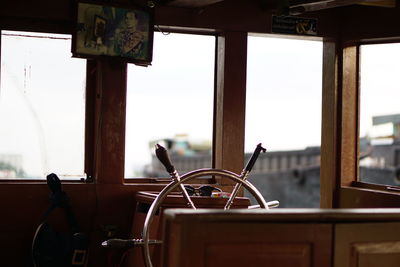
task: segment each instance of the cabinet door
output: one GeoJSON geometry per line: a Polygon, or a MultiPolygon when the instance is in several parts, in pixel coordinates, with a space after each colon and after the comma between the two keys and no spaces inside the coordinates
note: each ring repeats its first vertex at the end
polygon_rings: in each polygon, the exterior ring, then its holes
{"type": "Polygon", "coordinates": [[[396,267],[400,266],[400,223],[357,223],[355,224],[337,224],[335,227],[335,239],[334,262],[334,267],[396,267]]]}
{"type": "Polygon", "coordinates": [[[201,222],[191,221],[174,224],[167,224],[167,228],[170,234],[165,236],[164,251],[164,266],[178,267],[218,267],[222,266],[237,267],[249,266],[266,267],[309,267],[318,266],[331,267],[332,226],[328,224],[309,224],[285,223],[281,224],[271,223],[225,222],[201,222]]]}

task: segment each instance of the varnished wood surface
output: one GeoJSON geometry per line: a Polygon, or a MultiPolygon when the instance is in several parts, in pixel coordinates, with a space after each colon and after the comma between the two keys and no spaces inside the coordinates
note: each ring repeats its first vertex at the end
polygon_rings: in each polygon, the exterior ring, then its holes
{"type": "Polygon", "coordinates": [[[342,187],[340,190],[341,199],[340,206],[344,208],[394,208],[400,206],[400,195],[398,191],[381,190],[370,188],[362,188],[352,186],[354,187],[342,187]]]}
{"type": "MultiPolygon", "coordinates": [[[[237,173],[240,173],[244,167],[244,150],[245,116],[246,90],[246,77],[247,55],[247,34],[242,32],[228,32],[218,38],[217,47],[217,77],[215,107],[215,130],[214,138],[216,150],[215,153],[215,168],[224,169],[237,173]]],[[[216,178],[220,184],[234,184],[232,180],[216,178]]]]}
{"type": "Polygon", "coordinates": [[[174,267],[200,267],[207,266],[211,267],[224,266],[236,267],[243,266],[257,266],[280,267],[299,266],[303,267],[320,266],[331,267],[329,254],[332,242],[331,238],[332,226],[325,224],[315,224],[309,223],[305,224],[263,223],[251,221],[223,221],[179,220],[165,224],[165,230],[170,234],[164,236],[164,249],[163,266],[174,267]]]}
{"type": "Polygon", "coordinates": [[[292,223],[301,222],[355,222],[372,221],[377,222],[382,221],[386,222],[391,221],[400,221],[400,208],[369,209],[282,209],[281,208],[266,210],[261,209],[253,210],[244,209],[232,210],[224,210],[200,209],[196,210],[180,209],[166,210],[164,215],[167,220],[171,220],[178,221],[182,220],[199,221],[212,221],[216,222],[229,221],[262,222],[294,222],[292,223]]]}
{"type": "Polygon", "coordinates": [[[339,91],[341,84],[341,73],[340,68],[342,61],[339,47],[341,46],[336,40],[328,39],[324,41],[323,50],[322,105],[321,110],[322,114],[321,129],[321,152],[320,185],[320,207],[325,208],[332,208],[336,206],[339,186],[340,183],[338,174],[340,169],[339,146],[340,134],[339,119],[338,103],[340,99],[339,91]]]}
{"type": "Polygon", "coordinates": [[[168,234],[164,234],[164,265],[169,267],[204,266],[228,266],[232,267],[247,266],[287,267],[297,266],[310,267],[314,266],[333,267],[374,267],[379,266],[392,267],[397,266],[400,258],[400,236],[396,233],[400,232],[400,209],[286,209],[264,210],[238,210],[222,211],[205,209],[196,211],[174,209],[165,212],[165,230],[168,234]]]}
{"type": "Polygon", "coordinates": [[[125,121],[126,99],[127,64],[122,62],[110,60],[98,60],[95,71],[97,76],[96,85],[96,107],[95,136],[94,141],[96,145],[94,152],[94,175],[98,183],[113,183],[122,184],[124,177],[125,143],[125,121]],[[113,168],[108,167],[113,165],[113,168]]]}
{"type": "Polygon", "coordinates": [[[359,61],[359,45],[351,45],[343,48],[342,92],[341,101],[341,120],[340,118],[341,124],[340,162],[341,166],[340,179],[340,184],[346,186],[350,185],[352,181],[357,181],[358,177],[358,151],[359,132],[358,128],[359,106],[359,61]]]}
{"type": "MultiPolygon", "coordinates": [[[[180,262],[169,264],[164,261],[164,266],[197,266],[195,267],[206,266],[214,267],[223,266],[237,267],[244,266],[262,266],[275,267],[298,266],[302,267],[321,266],[330,267],[328,252],[331,246],[331,240],[330,238],[331,226],[323,224],[313,225],[314,227],[308,224],[299,224],[294,227],[286,224],[280,224],[258,225],[241,223],[225,224],[211,224],[192,224],[184,230],[188,232],[187,240],[192,240],[196,242],[189,242],[183,245],[188,246],[189,257],[184,253],[180,255],[180,262]]],[[[168,258],[173,259],[171,254],[175,251],[172,251],[168,258]]]]}
{"type": "Polygon", "coordinates": [[[317,223],[310,222],[304,223],[295,220],[290,223],[265,219],[266,212],[239,210],[223,212],[219,211],[201,210],[194,212],[179,210],[171,210],[171,212],[166,211],[165,230],[169,234],[164,236],[164,243],[163,266],[174,267],[194,266],[195,267],[210,266],[214,267],[221,266],[237,267],[242,266],[262,266],[275,267],[298,266],[305,267],[318,266],[331,267],[330,254],[332,242],[332,226],[321,222],[317,223]]]}

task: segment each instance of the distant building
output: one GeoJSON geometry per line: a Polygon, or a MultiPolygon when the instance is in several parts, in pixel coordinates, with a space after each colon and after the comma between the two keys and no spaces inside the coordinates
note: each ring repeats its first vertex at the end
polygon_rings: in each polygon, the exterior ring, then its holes
{"type": "Polygon", "coordinates": [[[390,115],[375,116],[372,118],[373,122],[373,126],[376,126],[384,124],[391,124],[393,128],[392,127],[392,132],[391,136],[388,136],[394,140],[400,140],[400,114],[392,114],[390,115]]]}
{"type": "MultiPolygon", "coordinates": [[[[249,178],[250,182],[258,188],[266,200],[279,200],[282,207],[319,207],[319,181],[320,151],[320,147],[310,147],[303,150],[279,151],[274,151],[260,154],[250,174],[249,178]]],[[[206,153],[190,153],[186,155],[177,153],[172,150],[169,154],[172,163],[181,175],[192,170],[211,167],[211,149],[206,153]]],[[[164,177],[168,176],[163,165],[159,161],[155,155],[152,155],[151,170],[146,174],[155,177],[164,177]]],[[[243,167],[250,158],[253,153],[246,153],[243,167]]],[[[254,202],[254,198],[245,191],[245,195],[254,202]]]]}
{"type": "MultiPolygon", "coordinates": [[[[303,208],[319,208],[320,196],[320,147],[309,147],[303,150],[276,151],[261,153],[249,176],[249,180],[262,194],[266,200],[280,200],[280,207],[303,208]]],[[[392,124],[392,130],[388,135],[360,138],[360,179],[364,182],[391,185],[400,185],[400,114],[380,116],[373,117],[373,126],[378,126],[384,124],[392,124]],[[384,145],[376,142],[384,139],[388,140],[384,145]]],[[[191,150],[189,142],[180,140],[164,139],[164,143],[169,150],[172,163],[181,174],[197,169],[211,167],[211,145],[207,148],[197,151],[191,150]]],[[[147,175],[155,177],[167,177],[165,169],[153,154],[151,165],[148,169],[147,175]]],[[[250,158],[252,153],[246,153],[244,165],[250,158]]],[[[245,195],[254,202],[254,198],[245,190],[245,195]]]]}

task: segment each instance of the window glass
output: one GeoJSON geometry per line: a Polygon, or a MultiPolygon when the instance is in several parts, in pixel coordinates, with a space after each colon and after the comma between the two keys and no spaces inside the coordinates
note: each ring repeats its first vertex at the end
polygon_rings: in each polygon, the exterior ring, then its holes
{"type": "Polygon", "coordinates": [[[173,164],[180,174],[198,168],[211,167],[211,148],[213,117],[214,71],[215,36],[183,34],[164,34],[156,32],[154,37],[153,60],[152,65],[148,67],[142,67],[128,64],[128,73],[125,164],[125,177],[129,178],[142,177],[164,177],[168,176],[165,170],[154,157],[154,144],[159,143],[168,149],[173,164]]]}
{"type": "Polygon", "coordinates": [[[361,45],[361,60],[360,99],[360,139],[359,180],[366,182],[390,185],[400,185],[400,108],[399,104],[400,94],[400,79],[399,75],[400,63],[400,43],[394,43],[390,44],[361,45]]]}
{"type": "Polygon", "coordinates": [[[21,32],[2,31],[1,43],[0,132],[0,178],[43,178],[52,171],[62,178],[83,177],[84,173],[84,140],[86,60],[71,58],[71,37],[67,35],[45,34],[21,32]]]}
{"type": "Polygon", "coordinates": [[[261,154],[256,163],[249,179],[261,192],[267,200],[280,200],[280,207],[319,207],[319,183],[321,124],[322,79],[322,41],[285,39],[258,35],[248,37],[247,85],[246,110],[245,150],[247,160],[260,142],[268,151],[261,154]]]}

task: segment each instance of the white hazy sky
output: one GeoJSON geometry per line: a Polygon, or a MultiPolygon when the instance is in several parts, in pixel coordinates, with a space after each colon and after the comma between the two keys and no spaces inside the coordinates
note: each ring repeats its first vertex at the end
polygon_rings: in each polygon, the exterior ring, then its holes
{"type": "MultiPolygon", "coordinates": [[[[26,171],[41,177],[45,172],[68,172],[76,174],[83,171],[83,155],[84,81],[85,59],[71,59],[69,40],[52,40],[53,46],[46,45],[46,39],[39,39],[24,47],[20,41],[2,38],[2,80],[0,96],[0,154],[23,154],[26,171]],[[55,55],[56,50],[66,53],[61,58],[55,55]]],[[[212,136],[212,120],[215,38],[208,36],[190,36],[179,34],[164,35],[156,32],[154,42],[154,53],[152,65],[146,68],[128,64],[128,91],[126,149],[126,175],[131,176],[139,166],[143,166],[150,158],[149,141],[162,138],[173,137],[177,134],[187,134],[191,140],[210,140],[212,136]]],[[[269,150],[288,150],[320,145],[321,126],[322,56],[322,42],[251,36],[248,43],[246,118],[246,152],[252,151],[259,142],[269,150]]],[[[400,60],[400,48],[398,44],[383,46],[363,46],[362,66],[361,135],[365,134],[371,127],[371,115],[399,113],[398,101],[400,92],[397,72],[400,60]]]]}
{"type": "MultiPolygon", "coordinates": [[[[83,175],[83,157],[85,102],[85,78],[86,60],[71,58],[70,52],[71,46],[70,40],[41,38],[31,38],[3,35],[2,42],[0,109],[0,155],[8,154],[21,155],[25,171],[31,176],[44,178],[49,173],[83,175]]],[[[61,38],[70,37],[64,35],[53,35],[53,37],[61,38]]]]}
{"type": "Polygon", "coordinates": [[[262,142],[268,150],[284,150],[303,149],[308,146],[320,146],[321,123],[322,63],[322,42],[287,39],[280,39],[255,36],[249,37],[248,48],[247,86],[246,123],[246,151],[252,151],[258,142],[262,142]]]}
{"type": "MultiPolygon", "coordinates": [[[[126,142],[126,176],[130,172],[128,164],[141,165],[144,159],[149,160],[149,152],[148,140],[169,137],[183,133],[188,134],[190,139],[212,140],[212,118],[215,38],[208,36],[189,37],[184,35],[169,35],[155,34],[153,66],[148,69],[130,65],[128,77],[127,144],[126,142]],[[138,117],[137,114],[146,114],[138,117]]],[[[262,143],[268,150],[299,149],[320,144],[321,77],[322,73],[322,42],[306,41],[260,37],[249,37],[248,74],[247,82],[246,137],[246,152],[252,152],[258,143],[262,143]]]]}
{"type": "Polygon", "coordinates": [[[361,47],[361,95],[360,136],[365,136],[366,134],[373,135],[378,131],[382,135],[388,135],[392,129],[391,125],[384,125],[375,128],[380,128],[384,131],[380,131],[372,127],[372,117],[380,115],[399,114],[400,110],[399,99],[400,101],[400,43],[393,44],[365,45],[361,47]]]}

